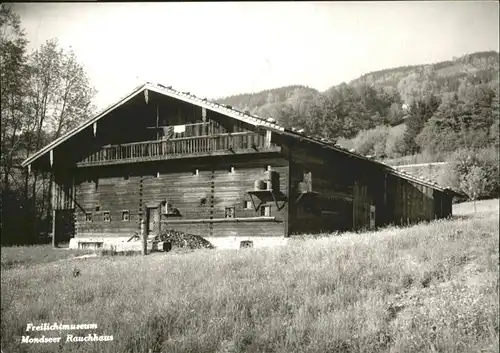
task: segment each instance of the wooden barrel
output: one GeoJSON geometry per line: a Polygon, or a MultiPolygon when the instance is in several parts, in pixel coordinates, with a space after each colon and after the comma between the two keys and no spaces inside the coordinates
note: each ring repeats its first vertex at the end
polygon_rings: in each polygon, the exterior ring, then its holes
{"type": "Polygon", "coordinates": [[[245,241],[240,241],[240,248],[249,248],[253,247],[253,241],[249,240],[243,240],[245,241]]]}
{"type": "Polygon", "coordinates": [[[169,240],[167,240],[163,242],[162,246],[162,250],[165,252],[171,251],[172,249],[172,242],[169,240]]]}
{"type": "Polygon", "coordinates": [[[264,181],[266,182],[267,190],[275,190],[279,189],[279,175],[276,171],[268,170],[266,170],[264,176],[264,181]]]}
{"type": "Polygon", "coordinates": [[[311,191],[311,186],[309,182],[299,182],[298,185],[298,192],[302,193],[305,192],[311,191]]]}
{"type": "Polygon", "coordinates": [[[264,190],[266,187],[266,183],[262,180],[255,180],[254,185],[254,190],[264,190]]]}

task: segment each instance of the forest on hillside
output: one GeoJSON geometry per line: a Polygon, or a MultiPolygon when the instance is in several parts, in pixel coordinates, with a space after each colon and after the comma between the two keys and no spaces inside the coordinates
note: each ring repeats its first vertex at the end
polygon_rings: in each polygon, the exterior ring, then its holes
{"type": "Polygon", "coordinates": [[[216,101],[262,116],[275,118],[284,127],[304,129],[304,133],[332,140],[363,155],[368,155],[382,161],[415,160],[421,162],[448,161],[452,162],[438,178],[441,183],[461,191],[471,199],[496,197],[500,194],[499,155],[499,53],[490,51],[472,53],[447,61],[426,65],[418,65],[387,69],[366,74],[349,82],[334,86],[323,92],[304,86],[297,85],[223,98],[216,101]]]}
{"type": "Polygon", "coordinates": [[[334,86],[323,92],[304,86],[296,85],[267,90],[251,94],[243,94],[222,98],[217,101],[260,116],[273,117],[283,126],[301,128],[307,133],[339,142],[350,140],[349,144],[364,154],[370,154],[379,159],[392,158],[423,152],[436,153],[449,152],[461,147],[486,147],[498,143],[499,54],[495,52],[477,52],[447,61],[426,65],[418,65],[387,69],[366,74],[350,82],[334,86]],[[405,125],[392,135],[390,126],[405,125]],[[380,139],[386,140],[382,147],[380,139]],[[368,140],[378,140],[370,144],[368,140]]]}

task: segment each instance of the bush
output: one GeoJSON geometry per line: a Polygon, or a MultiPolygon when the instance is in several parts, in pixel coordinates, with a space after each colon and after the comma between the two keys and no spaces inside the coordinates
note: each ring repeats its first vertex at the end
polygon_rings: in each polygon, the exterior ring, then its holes
{"type": "Polygon", "coordinates": [[[385,153],[386,157],[391,158],[397,158],[405,155],[407,149],[405,144],[404,137],[404,133],[396,133],[392,130],[388,135],[386,140],[385,153]]]}
{"type": "Polygon", "coordinates": [[[389,128],[384,126],[373,129],[361,131],[358,134],[353,140],[353,144],[356,151],[361,154],[366,155],[373,155],[377,157],[384,157],[386,148],[386,141],[389,134],[389,128]]]}
{"type": "Polygon", "coordinates": [[[476,206],[475,202],[478,198],[486,193],[487,182],[487,176],[485,170],[479,166],[473,165],[468,171],[468,173],[460,177],[460,187],[463,192],[467,195],[470,200],[474,201],[474,211],[476,211],[476,206]]]}
{"type": "Polygon", "coordinates": [[[415,140],[421,151],[430,151],[431,153],[446,152],[452,152],[459,148],[475,148],[473,149],[485,148],[488,146],[490,137],[488,131],[484,129],[465,128],[460,131],[447,130],[440,128],[437,122],[431,119],[429,123],[424,127],[422,131],[415,139],[415,140]]]}
{"type": "Polygon", "coordinates": [[[465,187],[465,181],[468,180],[472,173],[479,174],[485,179],[479,198],[487,198],[498,197],[500,194],[499,169],[498,160],[498,150],[492,147],[478,150],[470,149],[460,149],[451,155],[451,164],[443,179],[448,181],[449,185],[458,188],[468,195],[468,193],[465,187]]]}
{"type": "Polygon", "coordinates": [[[494,146],[498,149],[500,145],[500,134],[499,127],[500,121],[497,119],[491,126],[489,131],[490,135],[490,140],[494,146]]]}

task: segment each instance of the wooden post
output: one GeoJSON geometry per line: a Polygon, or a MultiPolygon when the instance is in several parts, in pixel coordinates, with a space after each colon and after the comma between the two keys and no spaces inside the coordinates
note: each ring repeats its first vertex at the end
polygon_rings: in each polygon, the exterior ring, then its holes
{"type": "Polygon", "coordinates": [[[206,108],[202,107],[202,121],[205,122],[206,120],[206,116],[207,116],[206,112],[206,108]]]}
{"type": "Polygon", "coordinates": [[[352,204],[353,222],[353,230],[357,230],[357,218],[356,220],[357,215],[357,211],[358,195],[358,183],[359,182],[355,181],[353,187],[353,200],[352,204]]]}
{"type": "Polygon", "coordinates": [[[158,209],[159,214],[158,217],[158,238],[161,234],[162,223],[161,221],[162,215],[161,208],[161,204],[158,209]]]}
{"type": "Polygon", "coordinates": [[[76,191],[75,178],[74,173],[72,177],[71,192],[71,208],[74,209],[75,207],[75,201],[76,191]]]}
{"type": "Polygon", "coordinates": [[[141,222],[142,241],[142,255],[147,255],[147,234],[146,223],[144,219],[142,219],[141,222]]]}
{"type": "Polygon", "coordinates": [[[157,103],[156,116],[156,138],[158,141],[160,137],[158,126],[159,128],[159,103],[157,103]]]}
{"type": "Polygon", "coordinates": [[[265,142],[265,147],[268,148],[271,146],[271,136],[272,132],[269,130],[266,131],[265,142]]]}
{"type": "Polygon", "coordinates": [[[52,211],[52,219],[53,217],[52,224],[52,244],[53,248],[57,248],[56,233],[56,211],[54,208],[52,211]]]}
{"type": "MultiPolygon", "coordinates": [[[[388,188],[387,178],[388,176],[386,171],[384,174],[384,189],[383,198],[384,196],[383,205],[383,213],[384,211],[383,217],[383,221],[382,221],[384,225],[388,223],[390,223],[389,217],[389,213],[387,205],[388,201],[387,202],[388,191],[387,187],[388,188]]],[[[391,212],[393,212],[392,209],[391,212]]]]}
{"type": "Polygon", "coordinates": [[[58,191],[57,188],[57,184],[55,180],[55,175],[53,175],[52,186],[51,204],[52,208],[52,245],[55,249],[57,247],[56,232],[56,213],[57,197],[56,192],[58,191]]]}

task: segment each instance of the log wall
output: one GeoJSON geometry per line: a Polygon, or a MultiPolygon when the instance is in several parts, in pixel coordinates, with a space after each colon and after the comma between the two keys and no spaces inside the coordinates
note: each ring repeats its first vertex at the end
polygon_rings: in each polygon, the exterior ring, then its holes
{"type": "Polygon", "coordinates": [[[290,233],[312,233],[352,229],[356,230],[369,229],[390,224],[404,225],[451,215],[451,196],[433,188],[388,173],[382,166],[370,164],[366,161],[346,157],[324,148],[316,147],[306,143],[292,143],[290,150],[290,181],[291,199],[297,199],[300,194],[296,186],[307,179],[311,180],[311,190],[317,194],[308,198],[304,197],[296,204],[290,203],[290,233]]]}
{"type": "MultiPolygon", "coordinates": [[[[76,231],[77,237],[102,236],[127,236],[139,231],[140,220],[145,217],[145,206],[167,201],[172,208],[178,210],[178,215],[162,215],[162,229],[171,229],[199,235],[212,236],[285,236],[288,213],[288,205],[286,201],[279,201],[277,209],[275,201],[267,201],[263,205],[272,207],[270,217],[275,217],[275,220],[266,219],[261,222],[228,221],[223,222],[209,221],[225,218],[226,207],[234,207],[235,218],[241,219],[261,216],[260,210],[253,209],[252,199],[247,191],[253,190],[256,179],[263,179],[265,171],[268,165],[279,174],[279,191],[284,195],[288,195],[288,162],[282,157],[236,156],[232,158],[216,158],[194,161],[190,163],[182,162],[175,163],[166,161],[152,163],[140,168],[135,164],[119,168],[94,168],[91,176],[83,177],[88,172],[86,168],[78,169],[82,175],[76,188],[77,218],[76,231]],[[129,220],[123,222],[121,213],[125,210],[129,210],[129,220]],[[86,222],[87,212],[93,212],[93,222],[86,222]],[[110,212],[110,221],[104,221],[104,214],[110,212]],[[246,208],[250,203],[251,209],[246,208]]],[[[254,196],[255,205],[260,204],[259,200],[254,196]]]]}
{"type": "Polygon", "coordinates": [[[409,181],[393,175],[387,175],[387,198],[389,218],[389,222],[398,225],[404,225],[432,219],[446,217],[451,214],[451,198],[447,196],[442,192],[434,189],[433,188],[409,181]],[[444,206],[446,213],[440,210],[444,206]]]}
{"type": "Polygon", "coordinates": [[[291,233],[312,233],[338,231],[352,229],[354,224],[353,215],[353,205],[355,197],[354,186],[356,178],[355,164],[350,160],[334,154],[327,150],[309,145],[300,144],[292,144],[290,151],[291,200],[290,213],[289,220],[291,233]],[[311,194],[306,193],[302,195],[299,189],[299,183],[310,183],[311,194]]]}

